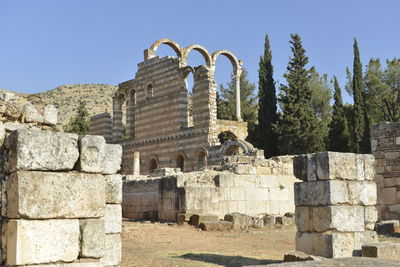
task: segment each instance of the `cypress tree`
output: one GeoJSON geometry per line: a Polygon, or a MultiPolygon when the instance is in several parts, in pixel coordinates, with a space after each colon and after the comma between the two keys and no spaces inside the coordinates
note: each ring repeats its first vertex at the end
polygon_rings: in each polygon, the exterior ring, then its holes
{"type": "Polygon", "coordinates": [[[350,145],[349,141],[350,137],[348,129],[346,116],[342,100],[341,90],[338,83],[336,76],[334,76],[334,101],[332,117],[331,121],[329,125],[329,134],[328,138],[329,144],[329,150],[333,151],[342,152],[349,152],[350,145]]]}
{"type": "Polygon", "coordinates": [[[353,79],[352,86],[353,90],[354,108],[354,135],[353,140],[355,153],[368,153],[370,149],[369,148],[369,123],[364,101],[363,92],[363,88],[362,65],[360,59],[358,44],[356,39],[354,39],[354,51],[353,74],[353,79]]]}
{"type": "Polygon", "coordinates": [[[276,156],[278,154],[277,141],[277,135],[275,129],[278,118],[277,109],[277,101],[275,83],[273,75],[272,57],[268,35],[265,36],[264,55],[260,57],[259,68],[259,90],[258,95],[259,99],[258,114],[258,126],[257,130],[258,142],[258,147],[263,149],[266,157],[276,156]]]}
{"type": "Polygon", "coordinates": [[[293,55],[288,64],[287,71],[284,75],[287,81],[287,85],[282,85],[280,95],[279,101],[282,111],[282,115],[278,122],[279,140],[279,149],[280,154],[296,154],[316,152],[320,149],[320,144],[323,144],[323,136],[318,134],[318,122],[314,111],[311,104],[312,92],[309,85],[310,77],[310,71],[305,68],[308,62],[308,58],[305,54],[305,49],[303,48],[300,36],[296,34],[291,34],[291,42],[293,55]]]}

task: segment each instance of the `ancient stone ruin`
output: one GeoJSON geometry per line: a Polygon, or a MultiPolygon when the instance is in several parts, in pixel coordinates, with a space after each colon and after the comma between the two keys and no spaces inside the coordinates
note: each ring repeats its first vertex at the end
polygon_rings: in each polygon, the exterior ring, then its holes
{"type": "Polygon", "coordinates": [[[121,257],[121,241],[120,237],[122,218],[121,212],[122,190],[122,176],[118,172],[121,164],[122,150],[120,145],[106,143],[102,136],[86,136],[79,138],[77,134],[60,133],[45,130],[57,123],[57,110],[53,107],[45,108],[43,117],[33,106],[22,99],[15,100],[11,98],[2,98],[0,105],[6,108],[1,113],[2,123],[0,123],[1,159],[0,165],[1,183],[1,215],[0,220],[2,232],[0,255],[0,266],[69,266],[74,267],[119,266],[121,257]]]}

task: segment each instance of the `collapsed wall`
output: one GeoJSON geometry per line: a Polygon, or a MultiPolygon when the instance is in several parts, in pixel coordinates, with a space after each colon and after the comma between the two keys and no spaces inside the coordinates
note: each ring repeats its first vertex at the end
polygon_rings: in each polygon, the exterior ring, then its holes
{"type": "Polygon", "coordinates": [[[292,156],[284,156],[266,160],[254,157],[238,156],[224,157],[225,161],[222,164],[211,169],[195,172],[183,173],[178,169],[158,169],[153,174],[146,176],[126,176],[123,187],[123,217],[140,220],[145,219],[176,221],[178,213],[193,214],[213,214],[222,219],[226,214],[236,212],[254,216],[269,214],[274,215],[283,215],[288,212],[294,212],[293,184],[298,180],[293,176],[292,156]]]}
{"type": "Polygon", "coordinates": [[[375,180],[378,190],[378,200],[377,205],[379,220],[398,219],[400,218],[400,122],[395,122],[391,123],[387,122],[382,122],[372,126],[371,131],[371,144],[372,152],[376,160],[376,171],[375,180]]]}
{"type": "MultiPolygon", "coordinates": [[[[1,225],[2,233],[0,262],[7,266],[69,266],[74,267],[119,266],[121,257],[121,241],[120,237],[121,225],[122,177],[116,173],[121,166],[122,149],[120,145],[108,145],[102,136],[86,136],[80,139],[77,134],[59,133],[34,129],[19,129],[12,132],[6,137],[2,148],[0,169],[2,174],[1,185],[1,225]]],[[[0,132],[4,130],[4,126],[0,124],[0,132]]]]}
{"type": "Polygon", "coordinates": [[[295,183],[294,189],[296,209],[295,214],[295,220],[297,228],[296,241],[296,250],[304,252],[308,254],[332,258],[361,255],[361,245],[377,241],[377,235],[374,229],[377,218],[377,211],[375,207],[377,198],[373,167],[374,159],[372,155],[330,152],[324,152],[315,154],[301,155],[294,158],[294,174],[304,182],[295,183]]]}

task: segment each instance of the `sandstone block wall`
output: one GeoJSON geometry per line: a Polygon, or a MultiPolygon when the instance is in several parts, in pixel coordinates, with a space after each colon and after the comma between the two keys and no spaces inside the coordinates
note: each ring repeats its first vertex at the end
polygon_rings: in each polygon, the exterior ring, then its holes
{"type": "Polygon", "coordinates": [[[309,254],[332,258],[341,257],[350,257],[361,253],[361,245],[370,242],[377,241],[377,234],[373,231],[377,217],[377,211],[375,207],[377,199],[376,185],[374,181],[373,156],[348,153],[324,152],[298,156],[294,157],[294,174],[304,182],[295,183],[294,188],[296,210],[295,211],[297,231],[296,238],[296,249],[309,254]]]}
{"type": "Polygon", "coordinates": [[[372,152],[376,161],[375,171],[376,170],[375,180],[378,190],[378,198],[377,207],[379,216],[379,220],[400,219],[400,123],[398,122],[391,123],[387,122],[382,122],[372,126],[371,131],[371,144],[372,152]]]}
{"type": "Polygon", "coordinates": [[[264,160],[248,157],[228,157],[229,159],[222,165],[211,170],[196,172],[182,173],[176,170],[162,169],[165,173],[156,172],[151,176],[127,176],[123,188],[123,215],[128,218],[135,219],[154,219],[175,221],[178,213],[214,214],[223,219],[226,213],[238,212],[254,216],[265,214],[282,215],[288,212],[294,212],[293,183],[298,180],[293,175],[293,167],[291,157],[278,157],[274,159],[264,160]]]}
{"type": "Polygon", "coordinates": [[[92,135],[99,135],[104,137],[107,143],[111,143],[113,141],[112,132],[112,121],[110,113],[106,112],[104,113],[98,114],[94,116],[90,117],[90,127],[89,134],[92,135]]]}
{"type": "Polygon", "coordinates": [[[59,133],[28,129],[20,129],[10,133],[6,138],[1,152],[4,164],[0,165],[2,174],[1,187],[1,226],[2,232],[0,265],[15,266],[119,266],[121,257],[121,242],[120,237],[122,217],[121,213],[122,189],[122,176],[116,173],[119,169],[122,153],[121,145],[105,145],[104,137],[94,136],[86,136],[81,139],[75,134],[59,133]],[[113,165],[113,168],[103,167],[113,165]]]}

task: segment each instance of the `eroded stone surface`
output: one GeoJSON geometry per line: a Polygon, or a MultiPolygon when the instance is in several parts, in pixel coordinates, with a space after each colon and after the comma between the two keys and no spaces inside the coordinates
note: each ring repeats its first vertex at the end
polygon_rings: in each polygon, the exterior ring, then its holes
{"type": "Polygon", "coordinates": [[[56,262],[60,261],[69,262],[73,261],[78,258],[79,250],[79,220],[67,220],[10,220],[7,224],[6,231],[7,261],[7,265],[16,265],[35,264],[56,262]]]}
{"type": "Polygon", "coordinates": [[[5,146],[6,144],[6,170],[9,172],[13,172],[17,170],[50,170],[54,171],[61,170],[72,170],[79,156],[78,145],[78,135],[74,134],[26,129],[21,129],[13,132],[6,139],[5,146]]]}
{"type": "Polygon", "coordinates": [[[43,122],[46,124],[52,125],[56,125],[58,120],[58,114],[57,110],[55,106],[51,104],[44,106],[43,117],[43,122]]]}
{"type": "Polygon", "coordinates": [[[121,260],[121,238],[119,234],[107,234],[106,237],[106,249],[104,257],[101,258],[101,263],[105,266],[112,266],[119,265],[121,260]]]}
{"type": "Polygon", "coordinates": [[[326,180],[328,181],[323,181],[305,182],[295,183],[294,187],[295,193],[295,202],[296,206],[310,206],[329,205],[342,204],[349,203],[349,195],[347,185],[345,181],[333,180],[326,180]]]}
{"type": "Polygon", "coordinates": [[[30,102],[28,102],[23,105],[23,111],[22,111],[24,119],[27,122],[37,122],[42,123],[43,121],[43,117],[30,102]]]}
{"type": "Polygon", "coordinates": [[[105,251],[106,234],[105,229],[105,223],[103,219],[80,219],[81,243],[80,257],[99,258],[105,255],[105,251]]]}
{"type": "Polygon", "coordinates": [[[321,152],[316,155],[316,162],[317,176],[319,180],[335,179],[338,178],[342,179],[355,180],[357,176],[356,158],[354,153],[350,153],[328,152],[321,152]]]}
{"type": "Polygon", "coordinates": [[[121,204],[122,200],[122,176],[119,174],[115,174],[111,175],[107,175],[105,176],[106,184],[106,203],[111,204],[121,204]]]}
{"type": "Polygon", "coordinates": [[[121,205],[117,204],[107,204],[106,206],[104,219],[105,223],[105,230],[107,234],[114,233],[120,233],[122,229],[122,212],[121,205]]]}
{"type": "Polygon", "coordinates": [[[104,215],[105,205],[105,181],[103,176],[98,174],[88,174],[71,172],[69,173],[49,172],[29,171],[19,171],[12,174],[7,178],[6,189],[7,199],[6,216],[12,218],[31,218],[35,219],[54,218],[87,218],[100,217],[104,215]]]}

